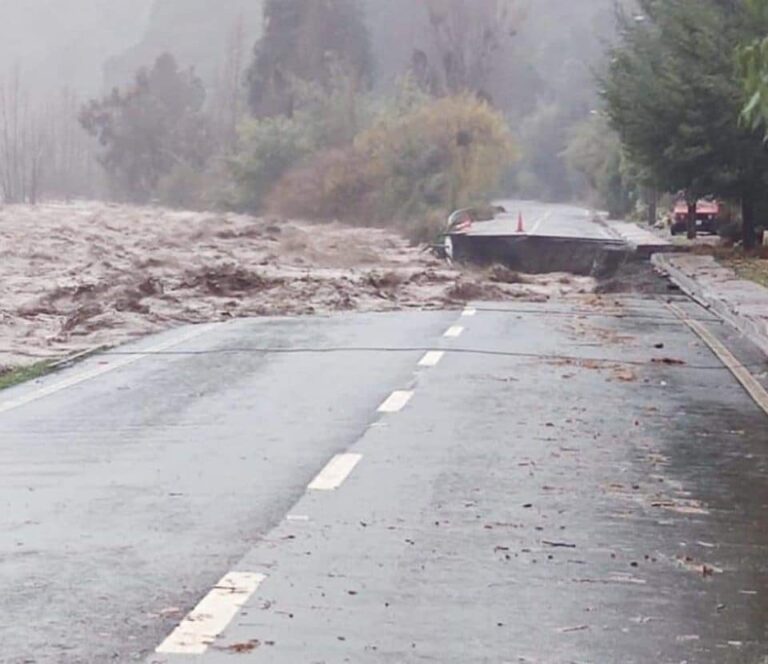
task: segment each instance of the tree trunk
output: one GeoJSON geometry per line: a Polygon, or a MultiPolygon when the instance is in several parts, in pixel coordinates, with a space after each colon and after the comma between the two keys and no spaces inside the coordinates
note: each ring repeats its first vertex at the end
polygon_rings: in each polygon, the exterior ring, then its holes
{"type": "Polygon", "coordinates": [[[745,193],[742,198],[742,242],[745,250],[751,250],[755,248],[756,244],[755,221],[755,213],[754,198],[751,193],[745,193]]]}
{"type": "Polygon", "coordinates": [[[658,193],[656,189],[652,187],[647,190],[648,202],[648,222],[650,226],[655,226],[657,221],[658,211],[658,193]]]}
{"type": "Polygon", "coordinates": [[[697,236],[696,219],[697,221],[697,201],[692,202],[688,201],[687,230],[687,237],[691,240],[695,240],[697,236]]]}

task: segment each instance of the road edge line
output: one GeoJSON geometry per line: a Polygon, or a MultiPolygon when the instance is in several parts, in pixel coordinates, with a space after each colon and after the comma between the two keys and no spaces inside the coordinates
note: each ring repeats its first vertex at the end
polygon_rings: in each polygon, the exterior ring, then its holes
{"type": "Polygon", "coordinates": [[[672,303],[667,303],[667,307],[671,310],[701,339],[734,376],[757,405],[768,415],[768,391],[763,386],[730,351],[727,347],[699,322],[689,318],[681,308],[672,303]]]}
{"type": "Polygon", "coordinates": [[[25,395],[10,399],[0,400],[0,415],[21,407],[111,372],[135,363],[142,359],[164,351],[203,335],[211,329],[211,325],[194,326],[189,332],[181,336],[141,351],[137,350],[135,354],[119,359],[108,365],[99,366],[62,379],[25,395]]]}

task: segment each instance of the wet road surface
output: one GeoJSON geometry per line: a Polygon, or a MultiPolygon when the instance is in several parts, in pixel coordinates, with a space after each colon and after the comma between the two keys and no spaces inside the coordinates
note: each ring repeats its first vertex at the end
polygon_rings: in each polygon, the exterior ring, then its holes
{"type": "MultiPolygon", "coordinates": [[[[110,371],[101,362],[123,362],[126,356],[100,357],[40,383],[0,395],[0,647],[0,661],[67,664],[141,661],[157,663],[267,662],[281,664],[363,662],[722,663],[760,662],[768,653],[768,481],[766,416],[689,328],[666,305],[667,296],[612,296],[535,304],[479,304],[467,312],[430,312],[242,322],[213,327],[170,348],[174,336],[147,341],[136,350],[167,347],[110,371]],[[212,620],[225,617],[222,636],[211,644],[205,633],[212,620]],[[64,380],[75,384],[36,398],[37,390],[64,380]],[[80,383],[77,374],[105,371],[80,383]],[[203,610],[181,619],[202,600],[203,610]],[[264,353],[266,347],[294,352],[264,353]]],[[[689,315],[701,321],[764,379],[765,359],[697,305],[675,298],[689,315]]]]}
{"type": "Polygon", "coordinates": [[[595,221],[594,214],[588,210],[570,205],[554,205],[527,201],[504,200],[496,202],[507,211],[491,222],[476,222],[466,234],[472,236],[493,236],[518,235],[518,219],[521,214],[523,218],[523,234],[538,237],[550,237],[604,241],[616,241],[621,238],[612,232],[608,227],[595,221]]]}

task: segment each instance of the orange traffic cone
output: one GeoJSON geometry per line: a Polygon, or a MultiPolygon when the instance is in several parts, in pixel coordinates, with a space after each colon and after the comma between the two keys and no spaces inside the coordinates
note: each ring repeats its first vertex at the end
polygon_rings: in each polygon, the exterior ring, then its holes
{"type": "Polygon", "coordinates": [[[525,232],[523,216],[522,212],[519,213],[517,231],[519,233],[523,233],[525,232]]]}

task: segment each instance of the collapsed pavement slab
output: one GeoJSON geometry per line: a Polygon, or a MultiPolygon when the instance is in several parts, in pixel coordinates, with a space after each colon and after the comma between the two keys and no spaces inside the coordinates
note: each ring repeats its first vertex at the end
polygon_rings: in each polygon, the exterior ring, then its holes
{"type": "Polygon", "coordinates": [[[607,220],[604,223],[614,234],[633,248],[636,254],[648,257],[655,253],[678,250],[673,243],[648,228],[644,228],[634,223],[622,221],[607,220]]]}

